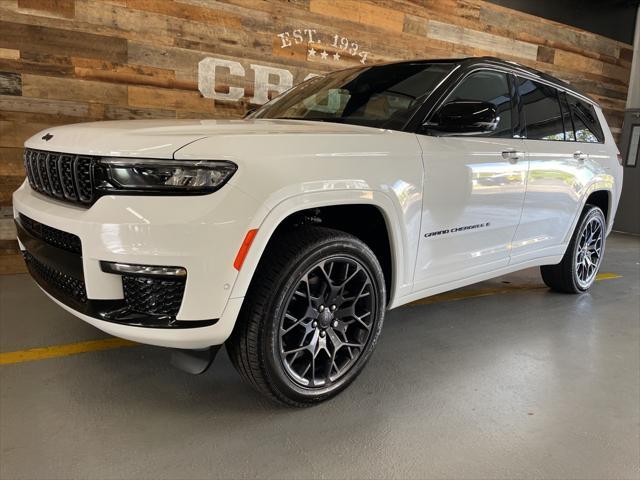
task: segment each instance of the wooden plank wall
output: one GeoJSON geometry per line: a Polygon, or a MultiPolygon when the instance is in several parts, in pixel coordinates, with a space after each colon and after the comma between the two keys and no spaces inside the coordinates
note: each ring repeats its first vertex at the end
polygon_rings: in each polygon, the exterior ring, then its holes
{"type": "Polygon", "coordinates": [[[0,254],[15,250],[10,219],[11,192],[24,180],[20,149],[25,139],[48,126],[105,119],[212,117],[239,117],[246,111],[255,88],[255,65],[289,70],[295,84],[311,73],[316,74],[365,62],[369,64],[398,59],[492,55],[520,62],[562,78],[595,97],[602,105],[615,135],[620,133],[632,57],[633,46],[478,0],[91,0],[0,0],[0,254]],[[223,94],[244,89],[243,96],[236,102],[206,98],[199,92],[198,63],[206,57],[239,62],[243,75],[218,68],[214,90],[223,94]]]}

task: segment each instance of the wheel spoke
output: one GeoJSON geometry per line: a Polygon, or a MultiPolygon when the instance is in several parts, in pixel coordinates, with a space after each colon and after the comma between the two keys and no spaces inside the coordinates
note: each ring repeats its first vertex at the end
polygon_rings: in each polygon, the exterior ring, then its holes
{"type": "Polygon", "coordinates": [[[308,350],[310,349],[310,345],[306,345],[300,347],[285,351],[282,353],[286,356],[296,353],[306,350],[308,350]]]}
{"type": "Polygon", "coordinates": [[[290,332],[295,328],[299,326],[300,324],[306,320],[307,320],[307,317],[304,317],[298,320],[297,320],[293,317],[287,314],[286,317],[290,319],[291,320],[295,320],[294,324],[285,329],[281,329],[281,334],[284,335],[290,332]]]}

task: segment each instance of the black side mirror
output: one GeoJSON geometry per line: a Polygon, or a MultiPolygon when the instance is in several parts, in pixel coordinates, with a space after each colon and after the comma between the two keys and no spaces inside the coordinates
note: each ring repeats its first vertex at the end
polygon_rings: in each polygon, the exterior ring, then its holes
{"type": "Polygon", "coordinates": [[[423,125],[424,129],[446,134],[465,134],[469,135],[485,133],[495,131],[498,125],[500,119],[496,107],[491,103],[479,101],[471,101],[461,100],[448,103],[442,106],[432,119],[423,125]]]}
{"type": "Polygon", "coordinates": [[[247,110],[243,117],[241,118],[248,118],[258,109],[256,108],[252,108],[248,110],[247,110]]]}

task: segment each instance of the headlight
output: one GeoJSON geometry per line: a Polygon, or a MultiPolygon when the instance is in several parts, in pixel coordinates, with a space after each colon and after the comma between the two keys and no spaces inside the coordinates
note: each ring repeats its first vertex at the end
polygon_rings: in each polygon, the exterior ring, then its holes
{"type": "Polygon", "coordinates": [[[111,192],[152,193],[199,194],[212,192],[223,186],[237,170],[237,166],[233,162],[223,161],[157,160],[153,159],[113,158],[100,158],[94,168],[94,177],[96,188],[99,192],[107,194],[111,192]]]}

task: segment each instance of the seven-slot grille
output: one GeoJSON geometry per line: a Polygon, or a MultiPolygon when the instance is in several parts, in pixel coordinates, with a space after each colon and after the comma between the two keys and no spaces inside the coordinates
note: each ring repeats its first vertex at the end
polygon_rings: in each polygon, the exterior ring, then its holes
{"type": "Polygon", "coordinates": [[[30,185],[33,189],[45,195],[62,200],[81,204],[90,205],[94,199],[94,190],[92,180],[92,167],[95,157],[29,149],[25,149],[24,158],[25,167],[30,185]]]}

